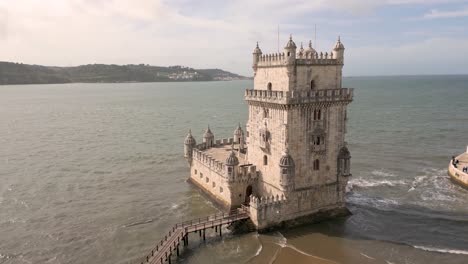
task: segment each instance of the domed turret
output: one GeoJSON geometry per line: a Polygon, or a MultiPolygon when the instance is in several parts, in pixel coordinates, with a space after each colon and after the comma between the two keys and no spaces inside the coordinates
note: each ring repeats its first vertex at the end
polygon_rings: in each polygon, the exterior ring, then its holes
{"type": "Polygon", "coordinates": [[[286,149],[280,160],[280,166],[283,167],[294,167],[294,162],[292,158],[289,154],[289,153],[288,149],[286,149]]]}
{"type": "Polygon", "coordinates": [[[185,139],[185,145],[195,146],[196,145],[196,141],[192,135],[191,132],[191,130],[189,130],[189,132],[185,139]]]}
{"type": "Polygon", "coordinates": [[[345,145],[341,148],[339,152],[337,161],[338,163],[338,174],[344,176],[351,176],[350,171],[350,160],[351,156],[346,144],[345,142],[345,145]]]}
{"type": "Polygon", "coordinates": [[[239,124],[235,131],[234,132],[234,142],[238,144],[239,144],[239,149],[240,151],[244,149],[244,133],[241,127],[240,122],[239,124]]]}
{"type": "Polygon", "coordinates": [[[333,58],[336,59],[342,63],[343,63],[344,57],[344,52],[345,48],[343,44],[341,43],[340,38],[339,36],[337,41],[338,42],[336,42],[332,52],[333,54],[333,58]]]}
{"type": "Polygon", "coordinates": [[[316,51],[317,50],[313,49],[312,45],[312,41],[309,41],[308,47],[306,48],[304,52],[305,52],[306,57],[311,58],[315,55],[316,51]]]}
{"type": "Polygon", "coordinates": [[[237,166],[239,163],[239,161],[236,155],[234,150],[232,149],[230,154],[228,158],[226,159],[225,164],[227,166],[237,166]]]}
{"type": "Polygon", "coordinates": [[[233,143],[231,150],[231,152],[229,156],[226,160],[225,163],[226,171],[229,181],[233,181],[235,179],[237,172],[237,166],[239,165],[239,161],[234,150],[234,145],[233,143]]]}
{"type": "Polygon", "coordinates": [[[206,147],[209,148],[213,146],[214,146],[214,135],[211,131],[209,125],[203,136],[203,142],[204,142],[206,147]]]}
{"type": "Polygon", "coordinates": [[[191,130],[189,130],[189,132],[185,139],[184,144],[184,156],[189,163],[190,165],[192,161],[192,151],[196,144],[196,142],[194,138],[191,133],[191,130]]]}
{"type": "Polygon", "coordinates": [[[260,48],[259,49],[258,41],[255,50],[254,48],[253,55],[253,62],[252,67],[254,71],[255,72],[256,72],[258,63],[259,61],[259,59],[262,54],[262,52],[260,48]]]}
{"type": "Polygon", "coordinates": [[[283,190],[283,191],[287,191],[291,189],[293,186],[294,181],[293,180],[295,173],[295,166],[294,161],[289,152],[288,148],[287,147],[281,158],[279,164],[281,172],[280,184],[283,190]]]}
{"type": "Polygon", "coordinates": [[[292,35],[291,34],[289,40],[284,49],[285,51],[286,56],[289,63],[291,63],[295,60],[296,54],[296,45],[292,39],[292,35]]]}

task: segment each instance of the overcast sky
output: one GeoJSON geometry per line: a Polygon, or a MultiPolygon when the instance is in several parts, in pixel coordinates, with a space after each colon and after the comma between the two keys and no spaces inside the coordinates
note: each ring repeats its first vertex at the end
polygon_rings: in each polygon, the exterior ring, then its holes
{"type": "Polygon", "coordinates": [[[280,25],[280,48],[285,45],[290,33],[298,46],[314,38],[314,24],[317,24],[317,42],[313,45],[320,51],[330,51],[339,34],[346,48],[344,73],[348,76],[370,75],[427,74],[468,74],[468,1],[458,0],[242,0],[235,1],[205,0],[0,0],[0,61],[11,61],[32,64],[67,66],[95,63],[118,64],[184,65],[199,68],[221,68],[251,77],[252,52],[257,40],[264,53],[277,52],[277,26],[280,25]]]}

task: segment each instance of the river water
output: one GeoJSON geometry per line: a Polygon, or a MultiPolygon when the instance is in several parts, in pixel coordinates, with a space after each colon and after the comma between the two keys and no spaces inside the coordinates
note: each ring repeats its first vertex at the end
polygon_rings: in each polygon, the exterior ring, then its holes
{"type": "MultiPolygon", "coordinates": [[[[226,82],[105,84],[75,84],[8,86],[0,86],[0,263],[138,263],[174,223],[217,212],[217,208],[187,181],[188,168],[183,156],[183,141],[189,127],[198,141],[208,123],[217,138],[231,137],[238,122],[246,124],[247,108],[243,98],[243,89],[252,87],[252,81],[226,82]]],[[[209,230],[206,243],[196,235],[191,235],[188,248],[183,249],[179,262],[187,263],[468,263],[468,191],[449,181],[446,171],[450,156],[463,152],[468,142],[468,76],[415,76],[411,77],[364,77],[344,78],[345,87],[355,87],[355,100],[349,107],[349,126],[347,138],[352,156],[352,177],[348,187],[347,202],[353,215],[349,218],[264,234],[250,233],[235,235],[224,229],[222,239],[209,230]]]]}

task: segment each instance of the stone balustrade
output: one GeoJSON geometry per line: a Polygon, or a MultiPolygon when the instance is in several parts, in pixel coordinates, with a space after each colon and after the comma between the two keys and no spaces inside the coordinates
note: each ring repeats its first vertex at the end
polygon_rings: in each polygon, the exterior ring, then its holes
{"type": "MultiPolygon", "coordinates": [[[[333,53],[324,52],[326,53],[320,52],[322,53],[306,54],[297,54],[294,60],[296,65],[332,65],[341,64],[343,61],[333,58],[333,53]]],[[[286,65],[290,62],[288,57],[283,53],[274,53],[270,54],[264,54],[259,57],[257,66],[260,67],[279,66],[286,65]]]]}
{"type": "Polygon", "coordinates": [[[296,104],[320,102],[327,102],[344,101],[351,102],[353,98],[353,88],[342,88],[340,89],[329,89],[309,91],[273,91],[263,90],[247,89],[245,92],[245,100],[250,101],[257,101],[273,103],[284,104],[296,104]]]}

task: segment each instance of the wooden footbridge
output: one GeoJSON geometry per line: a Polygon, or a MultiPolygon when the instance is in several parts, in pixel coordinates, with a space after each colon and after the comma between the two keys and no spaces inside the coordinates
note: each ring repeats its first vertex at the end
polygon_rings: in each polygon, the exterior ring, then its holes
{"type": "Polygon", "coordinates": [[[242,206],[242,207],[227,213],[220,213],[205,217],[176,224],[169,232],[140,263],[144,264],[148,263],[153,264],[163,264],[167,262],[171,263],[171,257],[174,251],[179,256],[179,247],[181,240],[184,246],[188,245],[188,234],[198,232],[200,237],[204,240],[206,239],[205,234],[207,228],[214,228],[217,233],[222,237],[222,226],[231,224],[238,221],[247,219],[249,218],[248,207],[242,206]]]}

